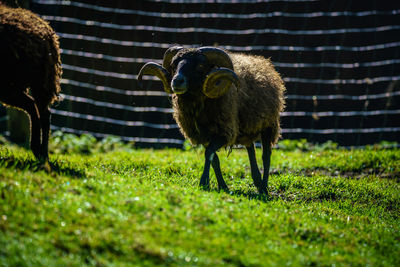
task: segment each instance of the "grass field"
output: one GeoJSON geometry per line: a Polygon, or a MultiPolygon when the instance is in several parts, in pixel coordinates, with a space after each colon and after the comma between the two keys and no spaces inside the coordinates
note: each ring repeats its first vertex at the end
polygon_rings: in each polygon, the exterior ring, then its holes
{"type": "MultiPolygon", "coordinates": [[[[49,173],[39,170],[30,152],[3,142],[0,146],[0,266],[203,266],[296,266],[300,265],[329,266],[400,266],[400,149],[384,149],[380,146],[353,150],[316,148],[308,151],[304,145],[299,149],[277,149],[273,150],[268,198],[258,195],[252,183],[247,155],[245,150],[219,151],[222,171],[231,192],[218,192],[213,171],[211,177],[211,190],[205,191],[198,188],[203,162],[203,149],[176,150],[172,149],[158,150],[131,149],[117,142],[98,144],[89,137],[79,143],[79,148],[73,145],[69,146],[68,138],[58,135],[52,142],[51,164],[53,172],[49,173]]],[[[262,156],[258,149],[259,164],[262,156]]]]}

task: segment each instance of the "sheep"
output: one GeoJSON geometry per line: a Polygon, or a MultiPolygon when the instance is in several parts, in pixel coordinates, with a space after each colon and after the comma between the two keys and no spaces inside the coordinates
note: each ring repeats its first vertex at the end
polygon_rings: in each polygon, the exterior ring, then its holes
{"type": "Polygon", "coordinates": [[[26,112],[30,118],[30,146],[33,153],[38,160],[48,166],[48,142],[50,131],[50,107],[55,101],[59,100],[60,86],[60,80],[62,72],[58,37],[48,23],[35,14],[25,9],[19,8],[12,8],[0,3],[0,63],[2,71],[0,73],[0,102],[7,106],[16,108],[26,112]]]}
{"type": "Polygon", "coordinates": [[[173,116],[177,123],[181,132],[193,145],[205,145],[205,157],[204,168],[200,181],[200,187],[209,188],[209,172],[211,163],[217,179],[219,189],[229,190],[222,176],[217,150],[223,147],[231,147],[235,145],[242,145],[246,147],[250,162],[252,179],[260,194],[268,194],[268,181],[270,164],[271,148],[277,141],[280,136],[280,114],[285,106],[284,93],[286,89],[284,83],[279,74],[274,68],[270,60],[260,56],[232,53],[216,47],[184,48],[176,46],[170,48],[165,52],[162,65],[151,62],[145,64],[141,69],[138,76],[138,82],[141,87],[143,75],[154,75],[162,81],[165,91],[172,96],[173,116]],[[264,173],[262,179],[256,160],[254,142],[261,137],[262,144],[264,173]]]}

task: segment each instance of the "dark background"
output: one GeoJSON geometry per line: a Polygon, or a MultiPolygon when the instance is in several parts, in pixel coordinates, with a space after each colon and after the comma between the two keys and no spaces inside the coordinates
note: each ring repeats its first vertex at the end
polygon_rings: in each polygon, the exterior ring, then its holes
{"type": "MultiPolygon", "coordinates": [[[[75,133],[90,133],[100,138],[110,134],[119,136],[128,141],[134,141],[141,147],[182,147],[183,139],[172,117],[170,100],[164,93],[160,82],[148,76],[144,89],[138,88],[136,79],[138,71],[145,62],[153,61],[160,62],[164,52],[170,45],[197,46],[216,45],[234,51],[256,54],[270,57],[286,82],[287,90],[287,107],[282,116],[283,138],[295,139],[306,138],[312,142],[322,142],[332,140],[344,146],[357,146],[374,143],[384,140],[399,141],[400,123],[400,1],[324,1],[302,0],[272,1],[216,1],[210,4],[203,0],[187,1],[156,1],[90,0],[68,1],[32,0],[30,4],[30,9],[49,21],[59,35],[62,52],[63,71],[62,90],[65,99],[53,108],[52,129],[75,133]]],[[[7,134],[5,109],[0,106],[0,132],[7,134]]]]}

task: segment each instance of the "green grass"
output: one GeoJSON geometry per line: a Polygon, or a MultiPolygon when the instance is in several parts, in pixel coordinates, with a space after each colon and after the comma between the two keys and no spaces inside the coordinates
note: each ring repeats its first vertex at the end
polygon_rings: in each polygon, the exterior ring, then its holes
{"type": "MultiPolygon", "coordinates": [[[[230,188],[230,193],[218,192],[213,171],[211,177],[211,190],[205,191],[198,188],[203,162],[203,149],[191,149],[187,151],[170,149],[158,150],[130,149],[121,145],[110,146],[119,150],[98,148],[79,153],[60,148],[50,157],[53,173],[42,172],[30,152],[6,143],[0,145],[0,266],[148,266],[161,265],[184,266],[240,266],[347,265],[400,266],[400,150],[376,148],[349,150],[335,149],[331,150],[293,151],[274,150],[271,165],[272,173],[269,186],[270,196],[266,198],[258,195],[252,183],[247,155],[244,150],[235,150],[230,154],[224,150],[219,153],[224,177],[230,188]]],[[[261,150],[256,151],[261,164],[261,150]]]]}

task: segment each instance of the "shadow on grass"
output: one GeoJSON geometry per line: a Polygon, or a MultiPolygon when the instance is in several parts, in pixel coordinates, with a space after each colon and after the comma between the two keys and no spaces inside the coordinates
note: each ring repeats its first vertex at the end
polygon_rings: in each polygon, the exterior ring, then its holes
{"type": "Polygon", "coordinates": [[[229,192],[229,194],[236,196],[241,196],[246,198],[250,200],[256,200],[264,202],[267,202],[273,200],[273,197],[271,197],[271,194],[265,195],[267,194],[261,194],[257,192],[253,192],[241,190],[234,190],[229,192]]]}
{"type": "Polygon", "coordinates": [[[365,168],[350,170],[333,170],[330,168],[314,167],[309,168],[304,168],[294,169],[290,168],[276,169],[270,172],[271,174],[278,175],[285,173],[291,173],[296,175],[311,176],[319,175],[322,176],[328,176],[333,178],[340,177],[345,177],[355,179],[362,179],[371,176],[376,176],[380,178],[391,179],[400,182],[400,173],[397,171],[390,171],[384,170],[377,168],[365,168]]]}
{"type": "Polygon", "coordinates": [[[202,190],[208,191],[219,192],[217,193],[225,194],[233,196],[241,196],[246,198],[250,200],[258,200],[263,202],[267,202],[273,200],[274,198],[275,197],[271,197],[271,194],[265,195],[267,194],[261,194],[255,191],[245,190],[230,190],[210,189],[204,189],[202,190]]]}
{"type": "Polygon", "coordinates": [[[60,165],[56,163],[50,162],[51,170],[51,172],[56,172],[56,173],[65,175],[77,178],[81,178],[86,177],[86,174],[84,170],[60,166],[60,165]]]}
{"type": "Polygon", "coordinates": [[[1,158],[0,161],[0,166],[7,168],[10,168],[22,170],[28,170],[36,172],[37,171],[46,171],[50,174],[60,174],[69,176],[77,178],[81,178],[86,176],[85,171],[78,169],[61,166],[56,162],[50,162],[50,166],[51,170],[50,171],[46,170],[45,164],[44,164],[33,158],[19,159],[12,156],[11,157],[1,158]]]}
{"type": "Polygon", "coordinates": [[[261,194],[257,192],[253,192],[240,190],[234,190],[226,193],[233,196],[239,196],[244,197],[250,200],[254,200],[264,202],[264,203],[273,201],[282,200],[287,202],[298,201],[303,201],[307,202],[312,201],[319,201],[326,200],[335,201],[339,199],[334,192],[326,192],[324,191],[319,194],[315,196],[299,196],[301,197],[291,194],[287,194],[283,191],[274,191],[270,190],[268,194],[261,194]]]}

